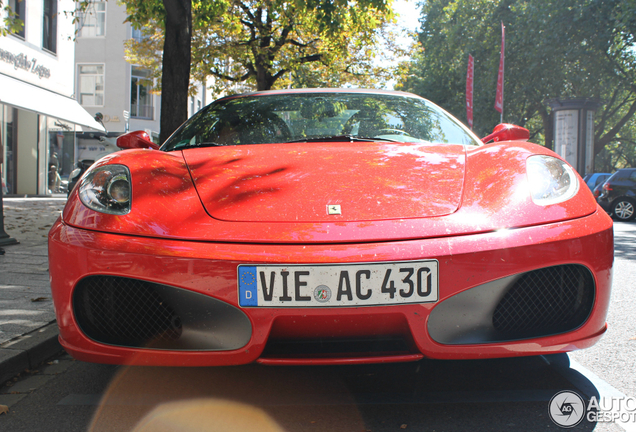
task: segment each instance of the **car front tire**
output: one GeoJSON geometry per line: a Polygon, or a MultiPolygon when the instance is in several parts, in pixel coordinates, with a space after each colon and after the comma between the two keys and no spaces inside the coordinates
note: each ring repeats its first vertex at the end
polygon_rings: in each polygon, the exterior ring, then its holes
{"type": "Polygon", "coordinates": [[[619,198],[615,203],[613,209],[613,214],[615,218],[621,221],[630,221],[636,217],[636,203],[632,199],[626,198],[619,198]]]}

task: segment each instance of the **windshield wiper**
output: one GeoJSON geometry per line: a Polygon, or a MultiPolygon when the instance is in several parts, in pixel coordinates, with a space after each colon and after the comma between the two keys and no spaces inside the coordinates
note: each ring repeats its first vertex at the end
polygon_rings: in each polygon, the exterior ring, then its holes
{"type": "Polygon", "coordinates": [[[216,147],[223,146],[225,145],[214,142],[203,142],[201,143],[196,143],[189,146],[187,147],[216,147]]]}
{"type": "Polygon", "coordinates": [[[295,140],[288,141],[285,143],[308,142],[367,142],[382,141],[397,142],[390,139],[374,137],[363,137],[351,135],[335,135],[333,136],[315,137],[311,137],[303,138],[295,140]]]}
{"type": "Polygon", "coordinates": [[[214,142],[206,142],[190,144],[191,143],[187,142],[185,143],[179,143],[173,146],[170,150],[174,151],[175,150],[181,150],[189,148],[202,147],[214,147],[223,146],[223,144],[221,144],[214,142]]]}

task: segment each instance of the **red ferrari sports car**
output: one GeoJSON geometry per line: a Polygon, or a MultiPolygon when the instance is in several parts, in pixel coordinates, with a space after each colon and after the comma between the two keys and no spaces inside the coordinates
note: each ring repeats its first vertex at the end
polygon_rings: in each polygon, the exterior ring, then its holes
{"type": "Polygon", "coordinates": [[[527,130],[500,124],[487,145],[448,113],[421,97],[401,92],[342,89],[303,89],[252,93],[218,99],[191,118],[159,148],[141,131],[119,137],[118,146],[128,149],[102,158],[84,174],[48,237],[51,284],[62,346],[77,359],[101,363],[194,366],[246,364],[345,364],[440,359],[471,359],[559,353],[591,346],[605,333],[613,260],[613,224],[574,170],[551,150],[526,142],[527,130]]]}

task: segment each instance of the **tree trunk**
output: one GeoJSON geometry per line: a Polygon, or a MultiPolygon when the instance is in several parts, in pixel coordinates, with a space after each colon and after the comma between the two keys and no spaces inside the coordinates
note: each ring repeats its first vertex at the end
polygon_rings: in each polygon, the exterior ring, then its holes
{"type": "Polygon", "coordinates": [[[544,129],[545,147],[551,150],[554,150],[554,124],[553,111],[548,112],[545,106],[542,106],[538,109],[541,116],[544,129]]]}
{"type": "Polygon", "coordinates": [[[604,148],[608,144],[613,140],[614,140],[621,129],[636,113],[636,101],[634,101],[630,107],[627,113],[606,133],[595,142],[594,147],[594,153],[599,154],[604,148]]]}
{"type": "Polygon", "coordinates": [[[190,75],[192,24],[191,0],[162,0],[166,11],[165,30],[162,65],[162,84],[160,130],[160,142],[162,143],[187,119],[188,93],[190,75]]]}
{"type": "Polygon", "coordinates": [[[270,90],[272,87],[275,80],[273,80],[267,62],[263,56],[257,56],[255,64],[257,89],[259,91],[270,90]]]}

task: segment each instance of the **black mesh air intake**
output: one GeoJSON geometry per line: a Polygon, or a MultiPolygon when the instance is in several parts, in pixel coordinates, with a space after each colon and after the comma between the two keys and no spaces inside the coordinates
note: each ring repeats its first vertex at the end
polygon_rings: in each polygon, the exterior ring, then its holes
{"type": "Polygon", "coordinates": [[[493,314],[493,327],[510,338],[522,338],[544,336],[573,330],[583,324],[592,310],[594,299],[594,280],[588,269],[579,265],[562,265],[537,270],[526,273],[511,287],[498,304],[493,314]]]}
{"type": "Polygon", "coordinates": [[[138,280],[119,277],[103,276],[93,276],[82,280],[75,289],[73,300],[74,312],[79,325],[86,335],[96,341],[109,344],[134,347],[143,347],[152,342],[174,341],[180,337],[182,332],[181,319],[159,294],[154,284],[138,280]]]}

